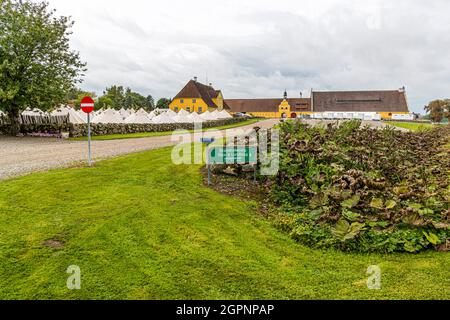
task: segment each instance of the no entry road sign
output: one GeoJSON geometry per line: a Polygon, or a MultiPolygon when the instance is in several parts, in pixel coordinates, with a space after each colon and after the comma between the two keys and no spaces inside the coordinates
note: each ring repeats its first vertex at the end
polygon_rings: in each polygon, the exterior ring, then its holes
{"type": "Polygon", "coordinates": [[[92,112],[94,109],[94,101],[91,97],[87,96],[81,100],[80,108],[81,106],[82,111],[88,114],[92,112]]]}
{"type": "Polygon", "coordinates": [[[90,118],[90,114],[94,109],[94,101],[91,97],[87,96],[81,100],[80,107],[81,108],[83,112],[87,113],[88,134],[88,165],[91,166],[91,137],[90,118]]]}

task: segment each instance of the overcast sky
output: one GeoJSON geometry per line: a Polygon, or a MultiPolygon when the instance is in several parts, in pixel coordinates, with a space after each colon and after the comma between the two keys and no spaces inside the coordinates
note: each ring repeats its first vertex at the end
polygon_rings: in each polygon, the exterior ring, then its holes
{"type": "Polygon", "coordinates": [[[310,89],[332,90],[396,89],[406,85],[411,111],[419,112],[430,99],[450,97],[450,1],[444,0],[314,0],[310,1],[266,0],[227,0],[219,1],[173,0],[155,1],[133,0],[50,0],[50,4],[61,15],[71,15],[75,23],[72,38],[72,48],[80,52],[83,60],[88,63],[88,71],[81,88],[99,93],[107,86],[119,83],[145,95],[150,94],[155,98],[173,97],[189,79],[197,75],[200,82],[212,82],[214,87],[221,90],[226,98],[252,98],[281,97],[286,87],[289,97],[309,96],[310,89]]]}

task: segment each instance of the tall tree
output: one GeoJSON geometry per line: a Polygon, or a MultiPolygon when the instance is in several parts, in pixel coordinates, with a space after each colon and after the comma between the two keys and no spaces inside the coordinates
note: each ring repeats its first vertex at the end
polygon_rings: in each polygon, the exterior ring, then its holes
{"type": "Polygon", "coordinates": [[[94,99],[96,99],[96,93],[94,92],[90,92],[82,90],[78,88],[73,89],[68,92],[67,97],[66,103],[74,107],[78,108],[80,105],[81,101],[85,96],[89,96],[93,98],[94,99]]]}
{"type": "Polygon", "coordinates": [[[0,0],[0,106],[7,113],[11,123],[11,134],[15,135],[19,129],[19,116],[22,110],[28,107],[37,107],[44,110],[48,110],[61,103],[66,101],[68,92],[79,82],[84,74],[86,64],[81,61],[78,53],[70,50],[69,43],[70,28],[74,25],[68,16],[55,17],[55,10],[49,10],[47,2],[33,2],[26,0],[0,0]]]}
{"type": "Polygon", "coordinates": [[[163,109],[168,109],[169,107],[169,103],[170,105],[171,100],[166,98],[160,98],[157,102],[156,108],[163,109]]]}
{"type": "Polygon", "coordinates": [[[155,109],[155,105],[154,98],[150,95],[149,94],[146,98],[146,99],[148,103],[149,109],[151,110],[155,109]]]}
{"type": "Polygon", "coordinates": [[[427,105],[423,108],[429,113],[430,118],[433,122],[440,123],[443,119],[444,117],[448,117],[450,113],[450,100],[435,100],[433,101],[432,101],[427,105]]]}
{"type": "Polygon", "coordinates": [[[105,107],[110,107],[115,109],[126,108],[133,108],[137,109],[142,108],[146,110],[150,110],[154,108],[154,105],[152,105],[152,101],[147,98],[140,94],[132,91],[128,86],[125,90],[123,86],[112,85],[103,92],[103,96],[100,97],[97,104],[100,108],[105,107]]]}

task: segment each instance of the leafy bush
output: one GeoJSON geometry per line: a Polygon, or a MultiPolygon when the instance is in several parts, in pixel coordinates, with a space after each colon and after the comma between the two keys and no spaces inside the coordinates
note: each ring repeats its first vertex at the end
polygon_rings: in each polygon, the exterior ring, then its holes
{"type": "Polygon", "coordinates": [[[442,127],[428,131],[405,133],[388,128],[381,130],[366,127],[360,128],[360,121],[349,121],[339,127],[331,126],[325,128],[309,127],[299,122],[287,122],[281,125],[280,146],[280,170],[270,185],[270,193],[281,214],[280,224],[298,241],[314,247],[334,247],[345,251],[380,252],[416,252],[429,248],[445,251],[450,250],[450,126],[442,127]]]}

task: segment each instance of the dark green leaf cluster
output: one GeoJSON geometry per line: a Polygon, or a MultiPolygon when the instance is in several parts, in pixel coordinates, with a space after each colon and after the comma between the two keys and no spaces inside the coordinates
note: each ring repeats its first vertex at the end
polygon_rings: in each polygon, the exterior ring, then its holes
{"type": "Polygon", "coordinates": [[[445,251],[450,249],[450,126],[414,133],[406,133],[389,129],[379,130],[367,127],[360,128],[360,122],[353,121],[326,128],[309,127],[298,122],[281,124],[281,147],[280,169],[270,188],[272,198],[281,209],[282,215],[289,216],[284,220],[284,227],[295,238],[303,243],[316,247],[333,247],[345,250],[369,252],[416,252],[429,248],[445,251]]]}

